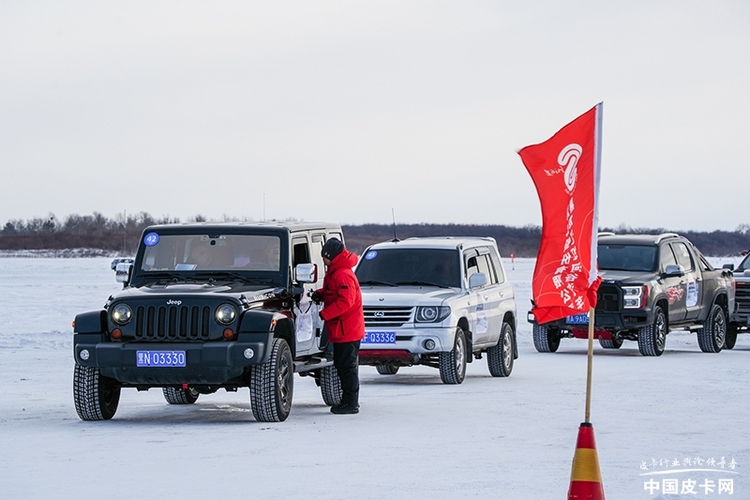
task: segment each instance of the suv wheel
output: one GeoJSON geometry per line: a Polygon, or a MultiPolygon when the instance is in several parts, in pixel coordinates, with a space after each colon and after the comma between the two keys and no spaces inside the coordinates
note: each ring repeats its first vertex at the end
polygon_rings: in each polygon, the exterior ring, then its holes
{"type": "Polygon", "coordinates": [[[599,338],[599,342],[601,346],[606,349],[618,349],[623,345],[623,340],[621,337],[613,335],[611,339],[599,338]]]}
{"type": "Polygon", "coordinates": [[[727,330],[724,344],[723,348],[731,350],[735,346],[738,332],[738,328],[737,324],[731,323],[727,326],[727,330]]]}
{"type": "Polygon", "coordinates": [[[195,389],[188,387],[187,389],[170,387],[162,388],[165,400],[170,404],[192,404],[196,402],[200,394],[195,389]]]}
{"type": "Polygon", "coordinates": [[[638,345],[640,353],[644,356],[660,356],[664,352],[667,332],[667,321],[666,316],[660,306],[654,306],[654,320],[652,324],[638,329],[638,345]]]}
{"type": "Polygon", "coordinates": [[[335,406],[340,404],[343,395],[340,378],[339,377],[338,372],[334,366],[328,366],[320,369],[319,380],[323,399],[326,405],[331,406],[335,406]]]}
{"type": "Polygon", "coordinates": [[[727,330],[726,316],[722,307],[718,304],[714,304],[702,328],[698,330],[698,341],[700,349],[704,352],[717,353],[721,351],[725,341],[727,330]]]}
{"type": "Polygon", "coordinates": [[[383,365],[377,365],[376,368],[378,373],[382,375],[392,375],[396,374],[399,370],[399,366],[391,364],[387,364],[383,365]]]}
{"type": "Polygon", "coordinates": [[[514,363],[514,340],[513,330],[510,324],[503,322],[500,338],[495,346],[490,347],[487,351],[487,361],[490,374],[494,377],[505,377],[510,376],[514,363]]]}
{"type": "Polygon", "coordinates": [[[291,410],[293,391],[293,362],[290,349],[285,339],[273,338],[269,362],[251,366],[250,398],[253,414],[257,421],[268,422],[277,422],[286,420],[291,410]]]}
{"type": "Polygon", "coordinates": [[[534,345],[538,352],[556,352],[560,344],[560,337],[556,330],[552,330],[546,326],[534,324],[532,330],[534,345]]]}
{"type": "Polygon", "coordinates": [[[102,376],[98,368],[75,365],[73,381],[73,391],[75,408],[80,419],[87,421],[109,420],[114,416],[119,403],[121,388],[115,380],[102,376]]]}
{"type": "Polygon", "coordinates": [[[461,327],[457,327],[455,337],[453,350],[446,352],[439,352],[439,369],[442,382],[446,384],[461,384],[464,380],[466,369],[466,342],[465,335],[461,327]]]}

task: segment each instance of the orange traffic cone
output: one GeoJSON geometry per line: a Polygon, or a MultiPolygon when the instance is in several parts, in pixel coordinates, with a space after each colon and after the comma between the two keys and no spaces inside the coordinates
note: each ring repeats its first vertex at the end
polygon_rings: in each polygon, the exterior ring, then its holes
{"type": "Polygon", "coordinates": [[[568,494],[568,500],[605,500],[594,436],[592,423],[585,422],[580,425],[575,453],[572,466],[570,487],[568,494]]]}

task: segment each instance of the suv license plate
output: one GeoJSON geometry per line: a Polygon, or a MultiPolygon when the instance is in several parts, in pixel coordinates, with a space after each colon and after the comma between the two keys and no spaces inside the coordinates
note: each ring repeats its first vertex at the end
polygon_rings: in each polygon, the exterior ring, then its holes
{"type": "Polygon", "coordinates": [[[569,324],[588,324],[589,322],[589,318],[587,313],[583,313],[575,315],[569,316],[568,316],[565,321],[569,324]]]}
{"type": "Polygon", "coordinates": [[[140,350],[136,352],[137,356],[136,366],[140,367],[186,367],[186,357],[185,350],[173,351],[140,350]]]}
{"type": "Polygon", "coordinates": [[[366,332],[364,339],[363,337],[362,343],[369,344],[395,344],[396,340],[395,332],[366,332]]]}

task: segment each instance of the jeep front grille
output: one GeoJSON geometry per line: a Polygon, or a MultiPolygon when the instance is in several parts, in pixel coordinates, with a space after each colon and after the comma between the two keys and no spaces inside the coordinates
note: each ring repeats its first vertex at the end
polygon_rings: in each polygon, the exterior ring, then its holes
{"type": "Polygon", "coordinates": [[[211,319],[211,308],[207,306],[140,306],[136,308],[135,321],[135,339],[143,340],[207,340],[209,336],[209,327],[211,319]]]}
{"type": "Polygon", "coordinates": [[[394,307],[378,306],[372,307],[364,306],[364,315],[366,327],[372,327],[376,328],[385,327],[400,327],[410,319],[413,307],[394,307]]]}
{"type": "Polygon", "coordinates": [[[598,290],[597,299],[596,310],[606,312],[619,312],[621,307],[621,292],[618,287],[606,284],[601,284],[598,290]]]}

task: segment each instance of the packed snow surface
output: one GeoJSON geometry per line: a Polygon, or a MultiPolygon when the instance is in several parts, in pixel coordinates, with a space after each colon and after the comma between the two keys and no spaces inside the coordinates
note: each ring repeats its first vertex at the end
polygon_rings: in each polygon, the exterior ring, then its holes
{"type": "MultiPolygon", "coordinates": [[[[331,415],[312,379],[295,377],[294,405],[289,419],[281,423],[260,423],[253,420],[247,389],[201,396],[194,406],[167,405],[158,389],[142,392],[124,389],[118,411],[111,422],[84,422],[78,419],[72,402],[72,319],[79,312],[101,308],[108,296],[118,290],[108,257],[68,259],[0,257],[0,498],[97,498],[420,499],[566,499],[579,424],[584,420],[587,342],[564,338],[557,354],[535,352],[527,319],[534,259],[503,260],[517,296],[519,357],[510,378],[491,378],[484,358],[470,364],[463,385],[442,385],[437,370],[424,367],[403,368],[394,376],[380,376],[373,367],[361,367],[361,413],[352,417],[331,415]]],[[[605,350],[595,343],[592,416],[603,483],[607,500],[699,498],[750,498],[750,441],[747,388],[750,365],[750,335],[740,335],[735,349],[717,354],[702,354],[693,333],[672,332],[663,357],[642,357],[635,342],[626,342],[620,350],[605,350]],[[677,494],[664,493],[664,488],[678,488],[677,494]]]]}

